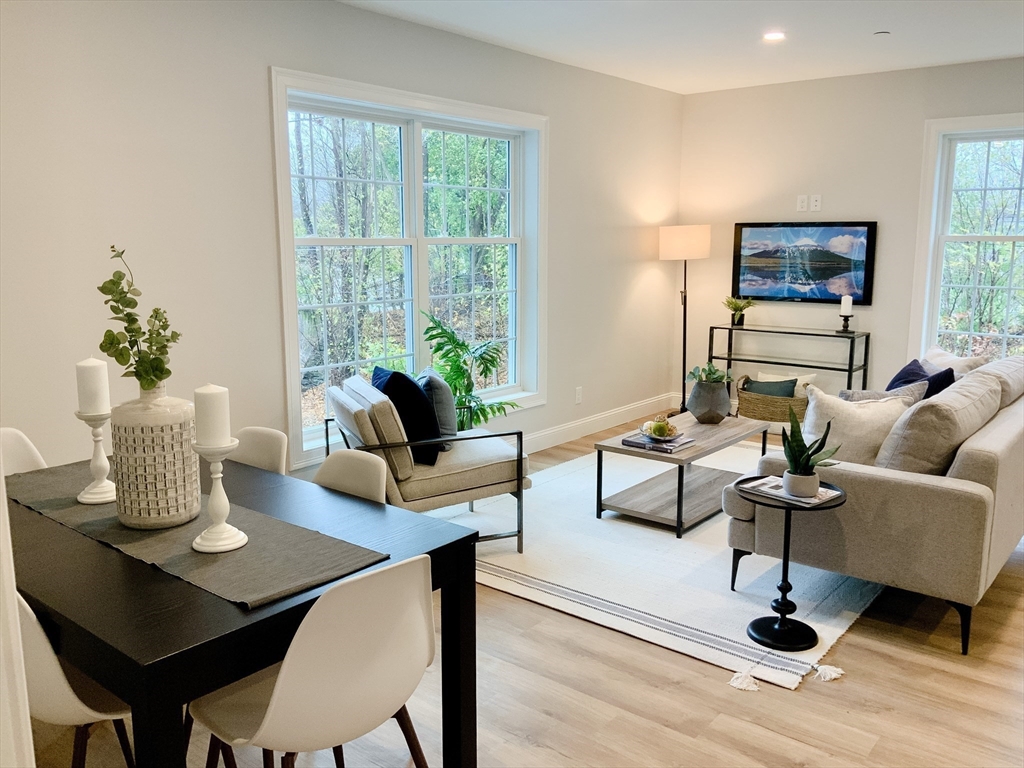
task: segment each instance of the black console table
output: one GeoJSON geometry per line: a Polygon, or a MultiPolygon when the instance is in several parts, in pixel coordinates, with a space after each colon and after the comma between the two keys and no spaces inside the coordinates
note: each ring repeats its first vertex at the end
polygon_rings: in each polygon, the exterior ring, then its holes
{"type": "Polygon", "coordinates": [[[708,362],[726,360],[726,369],[731,368],[735,362],[787,365],[794,367],[807,369],[846,372],[847,376],[846,389],[852,389],[854,373],[861,372],[861,389],[867,388],[870,333],[857,331],[845,334],[830,330],[782,327],[776,326],[725,325],[709,327],[708,362]],[[734,353],[735,335],[744,333],[767,334],[840,340],[848,344],[848,355],[846,365],[768,356],[749,356],[734,353]],[[725,331],[727,335],[727,349],[725,354],[715,354],[716,331],[725,331]],[[861,347],[860,362],[857,362],[857,346],[861,347]]]}

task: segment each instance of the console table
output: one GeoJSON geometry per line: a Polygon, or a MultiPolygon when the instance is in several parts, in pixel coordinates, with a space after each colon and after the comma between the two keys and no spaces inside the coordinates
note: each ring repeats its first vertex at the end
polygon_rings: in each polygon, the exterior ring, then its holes
{"type": "Polygon", "coordinates": [[[847,376],[846,389],[852,389],[854,373],[861,372],[861,389],[867,389],[870,332],[857,331],[844,334],[831,330],[784,327],[777,326],[724,325],[709,327],[708,362],[725,360],[727,369],[737,362],[783,365],[807,369],[845,372],[847,376]],[[758,355],[750,356],[734,352],[735,335],[744,333],[767,334],[837,340],[848,344],[847,364],[843,365],[812,360],[799,360],[788,358],[758,355]],[[716,331],[725,331],[727,335],[727,349],[724,355],[715,351],[716,331]],[[858,363],[856,353],[859,345],[861,349],[860,361],[858,363]]]}

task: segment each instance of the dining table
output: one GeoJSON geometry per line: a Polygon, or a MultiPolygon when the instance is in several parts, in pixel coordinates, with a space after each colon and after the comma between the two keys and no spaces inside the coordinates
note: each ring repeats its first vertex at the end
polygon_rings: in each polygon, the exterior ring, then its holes
{"type": "MultiPolygon", "coordinates": [[[[137,766],[185,766],[184,704],[283,660],[296,629],[311,606],[336,580],[248,609],[89,537],[9,498],[8,502],[17,588],[35,612],[58,654],[130,705],[137,766]]],[[[454,767],[477,765],[475,548],[479,532],[449,522],[324,488],[318,484],[225,460],[222,485],[233,504],[385,554],[390,557],[356,573],[362,573],[423,554],[430,555],[432,587],[440,592],[440,665],[443,762],[454,767]]],[[[203,491],[209,493],[209,473],[203,467],[203,491]]],[[[231,567],[229,555],[222,554],[217,566],[231,567]]]]}

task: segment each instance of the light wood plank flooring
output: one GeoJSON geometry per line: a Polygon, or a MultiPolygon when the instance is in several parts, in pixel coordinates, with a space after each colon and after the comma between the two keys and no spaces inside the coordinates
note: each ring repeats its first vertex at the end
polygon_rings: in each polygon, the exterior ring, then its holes
{"type": "MultiPolygon", "coordinates": [[[[763,683],[759,692],[742,692],[728,686],[729,673],[712,665],[487,588],[478,588],[479,756],[485,766],[1024,766],[1024,547],[1019,547],[974,612],[971,656],[959,655],[959,626],[954,612],[941,601],[887,589],[828,653],[824,662],[845,668],[847,676],[830,684],[808,679],[794,692],[763,683]]],[[[393,720],[345,748],[348,766],[411,766],[398,725],[393,720]]],[[[430,765],[440,766],[439,668],[436,660],[409,705],[430,765]]],[[[66,768],[70,763],[72,729],[33,723],[40,766],[66,768]]],[[[530,456],[533,472],[589,453],[595,441],[611,437],[633,425],[622,425],[530,456]]],[[[90,743],[89,766],[123,766],[111,726],[98,725],[90,743]]],[[[203,766],[208,736],[197,725],[189,755],[189,766],[203,766]]],[[[299,766],[333,766],[330,752],[299,756],[299,766]]],[[[239,766],[261,766],[258,750],[238,750],[239,766]]]]}

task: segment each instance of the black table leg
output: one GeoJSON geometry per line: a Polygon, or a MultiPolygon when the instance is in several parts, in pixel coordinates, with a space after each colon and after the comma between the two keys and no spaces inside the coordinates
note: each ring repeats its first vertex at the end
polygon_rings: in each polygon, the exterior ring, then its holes
{"type": "Polygon", "coordinates": [[[601,520],[603,511],[602,496],[603,468],[603,451],[597,450],[597,470],[596,508],[596,517],[601,520]]]}
{"type": "Polygon", "coordinates": [[[160,695],[161,690],[166,690],[167,686],[153,684],[145,687],[149,691],[153,691],[143,701],[134,703],[132,707],[132,727],[134,739],[135,761],[138,768],[149,768],[155,766],[171,768],[185,768],[185,757],[183,733],[183,708],[182,703],[165,698],[160,695]]]}
{"type": "Polygon", "coordinates": [[[761,455],[763,456],[766,454],[767,446],[768,431],[767,429],[762,432],[761,447],[761,455]]]}
{"type": "Polygon", "coordinates": [[[685,469],[685,465],[679,465],[677,468],[677,488],[676,511],[676,537],[681,538],[683,530],[683,521],[682,517],[683,511],[684,489],[685,469]]]}
{"type": "Polygon", "coordinates": [[[470,543],[460,546],[458,554],[452,557],[451,577],[441,589],[441,658],[442,736],[443,761],[444,765],[476,767],[477,763],[476,622],[475,545],[470,543]]]}

